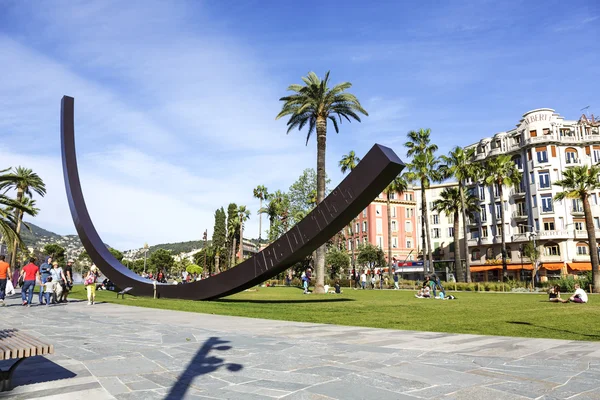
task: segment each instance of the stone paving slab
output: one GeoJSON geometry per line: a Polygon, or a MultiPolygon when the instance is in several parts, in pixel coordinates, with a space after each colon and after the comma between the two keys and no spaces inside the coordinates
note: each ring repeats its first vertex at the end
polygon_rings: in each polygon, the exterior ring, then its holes
{"type": "MultiPolygon", "coordinates": [[[[219,399],[284,399],[289,400],[376,399],[577,399],[600,399],[600,342],[586,342],[388,330],[255,319],[141,308],[101,303],[89,307],[86,302],[72,302],[67,305],[25,308],[19,305],[18,298],[8,300],[9,307],[0,308],[1,327],[17,328],[55,344],[55,354],[26,360],[16,369],[16,387],[10,392],[0,393],[0,399],[86,400],[219,399]]],[[[11,362],[0,362],[0,368],[6,368],[11,362]]]]}

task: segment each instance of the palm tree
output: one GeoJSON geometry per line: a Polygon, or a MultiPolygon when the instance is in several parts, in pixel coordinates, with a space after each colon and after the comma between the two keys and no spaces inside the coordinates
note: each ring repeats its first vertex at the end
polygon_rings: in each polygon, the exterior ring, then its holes
{"type": "Polygon", "coordinates": [[[267,200],[269,201],[267,205],[259,210],[259,213],[268,215],[270,225],[269,230],[269,241],[275,241],[279,236],[282,219],[287,216],[288,212],[289,202],[287,195],[279,190],[268,195],[267,200]]]}
{"type": "MultiPolygon", "coordinates": [[[[0,190],[5,190],[15,189],[17,192],[16,201],[21,204],[25,195],[31,198],[34,192],[43,197],[46,193],[46,187],[41,177],[30,169],[19,166],[9,173],[7,174],[0,175],[0,190]]],[[[18,238],[13,238],[13,250],[11,254],[11,260],[10,265],[15,265],[17,252],[18,238]]],[[[14,211],[15,222],[22,220],[22,216],[23,210],[16,208],[14,211]]],[[[17,236],[20,235],[21,224],[17,222],[16,232],[17,236]]]]}
{"type": "Polygon", "coordinates": [[[238,207],[238,215],[240,227],[240,241],[239,250],[240,256],[239,260],[243,262],[243,232],[244,222],[248,220],[250,216],[250,211],[244,205],[238,207]]]}
{"type": "Polygon", "coordinates": [[[408,148],[407,156],[413,158],[411,163],[407,164],[407,179],[411,181],[419,181],[421,188],[421,213],[424,227],[426,232],[423,239],[426,243],[426,248],[423,245],[423,259],[425,262],[426,250],[429,261],[429,267],[433,272],[433,252],[431,242],[431,236],[427,209],[426,190],[430,186],[431,182],[439,181],[440,177],[438,169],[439,160],[434,155],[438,148],[436,144],[431,144],[430,135],[430,129],[421,129],[418,131],[411,131],[407,134],[409,141],[404,144],[408,148]]]}
{"type": "MultiPolygon", "coordinates": [[[[259,199],[260,204],[259,205],[259,210],[261,209],[262,209],[262,201],[268,198],[268,191],[266,187],[262,185],[259,185],[254,189],[253,194],[254,197],[259,199]]],[[[259,243],[261,242],[262,236],[261,238],[262,232],[262,213],[259,212],[259,243]]]]}
{"type": "Polygon", "coordinates": [[[557,181],[553,184],[562,187],[563,191],[556,194],[553,200],[560,201],[564,199],[579,199],[583,203],[583,207],[588,238],[588,242],[592,267],[592,281],[594,293],[600,293],[599,261],[593,217],[589,201],[590,192],[596,191],[600,189],[599,174],[600,176],[600,165],[597,164],[590,167],[586,166],[576,166],[567,168],[563,173],[563,179],[557,181]]]}
{"type": "Polygon", "coordinates": [[[231,238],[231,247],[227,249],[230,251],[229,256],[229,269],[235,266],[236,255],[237,243],[237,235],[240,223],[239,218],[239,208],[236,208],[232,214],[228,216],[227,225],[228,231],[227,233],[229,238],[231,238]]]}
{"type": "MultiPolygon", "coordinates": [[[[279,99],[284,102],[281,112],[277,115],[276,119],[289,116],[287,133],[296,128],[301,129],[308,125],[308,131],[306,139],[306,145],[312,134],[316,129],[317,141],[317,203],[324,201],[326,179],[325,166],[327,123],[329,118],[337,134],[339,131],[338,121],[341,125],[342,117],[349,122],[353,119],[360,122],[361,120],[358,114],[369,115],[354,95],[346,92],[353,85],[346,81],[329,89],[329,70],[322,81],[313,71],[302,79],[305,85],[293,84],[288,87],[288,90],[296,93],[279,99]]],[[[316,256],[316,278],[315,293],[324,293],[325,257],[326,244],[317,249],[316,256]]]]}
{"type": "MultiPolygon", "coordinates": [[[[22,208],[18,209],[19,211],[19,220],[15,221],[17,222],[16,227],[16,231],[20,232],[23,224],[29,230],[31,230],[29,226],[23,223],[23,218],[25,213],[33,217],[37,216],[40,210],[36,206],[36,201],[33,199],[27,197],[23,197],[21,204],[22,208]]],[[[14,214],[17,209],[14,207],[8,207],[7,209],[10,213],[14,214]]]]}
{"type": "Polygon", "coordinates": [[[505,234],[505,216],[503,194],[503,186],[514,186],[521,182],[522,177],[511,157],[504,154],[490,159],[486,162],[484,167],[486,176],[485,181],[486,184],[491,186],[494,193],[493,186],[498,187],[498,196],[500,200],[500,209],[501,225],[500,229],[502,249],[503,278],[505,282],[508,279],[506,245],[505,234]]]}
{"type": "MultiPolygon", "coordinates": [[[[351,171],[360,163],[360,159],[352,149],[348,154],[343,156],[339,163],[340,169],[344,175],[347,171],[353,172],[351,171]]],[[[352,239],[350,241],[351,245],[349,250],[351,251],[351,258],[353,270],[355,267],[355,259],[356,261],[355,252],[355,245],[353,227],[355,224],[357,216],[353,219],[348,227],[352,239]]]]}
{"type": "Polygon", "coordinates": [[[386,195],[387,218],[388,250],[388,274],[392,276],[393,261],[392,260],[392,238],[391,215],[391,195],[398,193],[400,194],[406,191],[408,187],[408,184],[403,176],[399,175],[383,190],[386,195]]]}
{"type": "Polygon", "coordinates": [[[457,281],[464,281],[464,275],[460,256],[459,235],[459,218],[460,214],[471,216],[480,208],[478,199],[470,193],[465,196],[461,196],[459,188],[450,187],[443,190],[440,194],[441,199],[434,201],[434,209],[439,213],[443,213],[448,216],[453,216],[454,244],[454,259],[457,277],[457,281]]]}
{"type": "MultiPolygon", "coordinates": [[[[471,163],[475,153],[475,148],[464,149],[457,146],[446,156],[442,154],[441,159],[444,164],[441,168],[442,173],[444,178],[454,177],[458,182],[458,188],[461,201],[461,210],[463,226],[465,269],[467,282],[471,282],[470,261],[468,246],[468,233],[467,216],[468,208],[465,203],[465,186],[467,181],[471,179],[476,180],[479,175],[479,164],[471,163]]],[[[458,280],[460,282],[464,281],[464,276],[459,275],[458,280]]],[[[455,239],[458,235],[458,232],[455,232],[455,239]]],[[[455,254],[459,252],[457,246],[455,254]]],[[[459,271],[457,268],[457,275],[459,271]]]]}
{"type": "Polygon", "coordinates": [[[19,220],[15,218],[15,210],[21,210],[32,214],[36,213],[23,203],[20,203],[4,194],[0,193],[0,236],[7,245],[11,253],[15,253],[17,247],[22,246],[22,242],[20,236],[16,229],[19,220]]]}

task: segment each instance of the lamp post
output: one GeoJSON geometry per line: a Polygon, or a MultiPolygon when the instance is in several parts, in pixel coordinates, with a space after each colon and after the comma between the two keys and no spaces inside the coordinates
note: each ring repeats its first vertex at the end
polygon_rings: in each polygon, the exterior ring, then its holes
{"type": "Polygon", "coordinates": [[[146,272],[146,266],[147,258],[147,254],[149,247],[147,243],[145,243],[143,248],[144,254],[144,275],[146,272]]]}

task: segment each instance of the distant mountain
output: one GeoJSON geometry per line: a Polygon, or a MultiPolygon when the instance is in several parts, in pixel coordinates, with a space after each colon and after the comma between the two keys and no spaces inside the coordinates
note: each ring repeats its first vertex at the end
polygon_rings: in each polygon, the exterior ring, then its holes
{"type": "Polygon", "coordinates": [[[48,231],[30,222],[25,223],[30,227],[31,231],[25,227],[22,228],[21,233],[21,237],[26,246],[30,246],[35,247],[36,243],[42,238],[57,239],[61,238],[61,236],[53,232],[48,231]]]}

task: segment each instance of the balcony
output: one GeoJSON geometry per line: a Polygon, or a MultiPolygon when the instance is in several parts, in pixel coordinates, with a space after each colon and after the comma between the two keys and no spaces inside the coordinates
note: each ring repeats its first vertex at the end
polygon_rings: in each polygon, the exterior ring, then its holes
{"type": "Polygon", "coordinates": [[[480,245],[480,241],[479,238],[470,238],[469,240],[468,238],[468,243],[467,243],[469,247],[472,247],[480,245]]]}
{"type": "Polygon", "coordinates": [[[513,218],[518,219],[527,219],[528,217],[526,210],[522,209],[518,209],[518,210],[513,212],[512,215],[513,218]]]}
{"type": "Polygon", "coordinates": [[[474,159],[476,161],[480,161],[485,159],[486,157],[486,156],[485,152],[477,152],[474,159]]]}
{"type": "Polygon", "coordinates": [[[571,215],[576,216],[584,216],[584,213],[583,206],[578,206],[576,207],[572,207],[571,210],[571,215]]]}
{"type": "Polygon", "coordinates": [[[489,156],[496,156],[505,153],[505,151],[500,147],[495,147],[497,148],[492,148],[490,152],[489,151],[489,156]]]}

